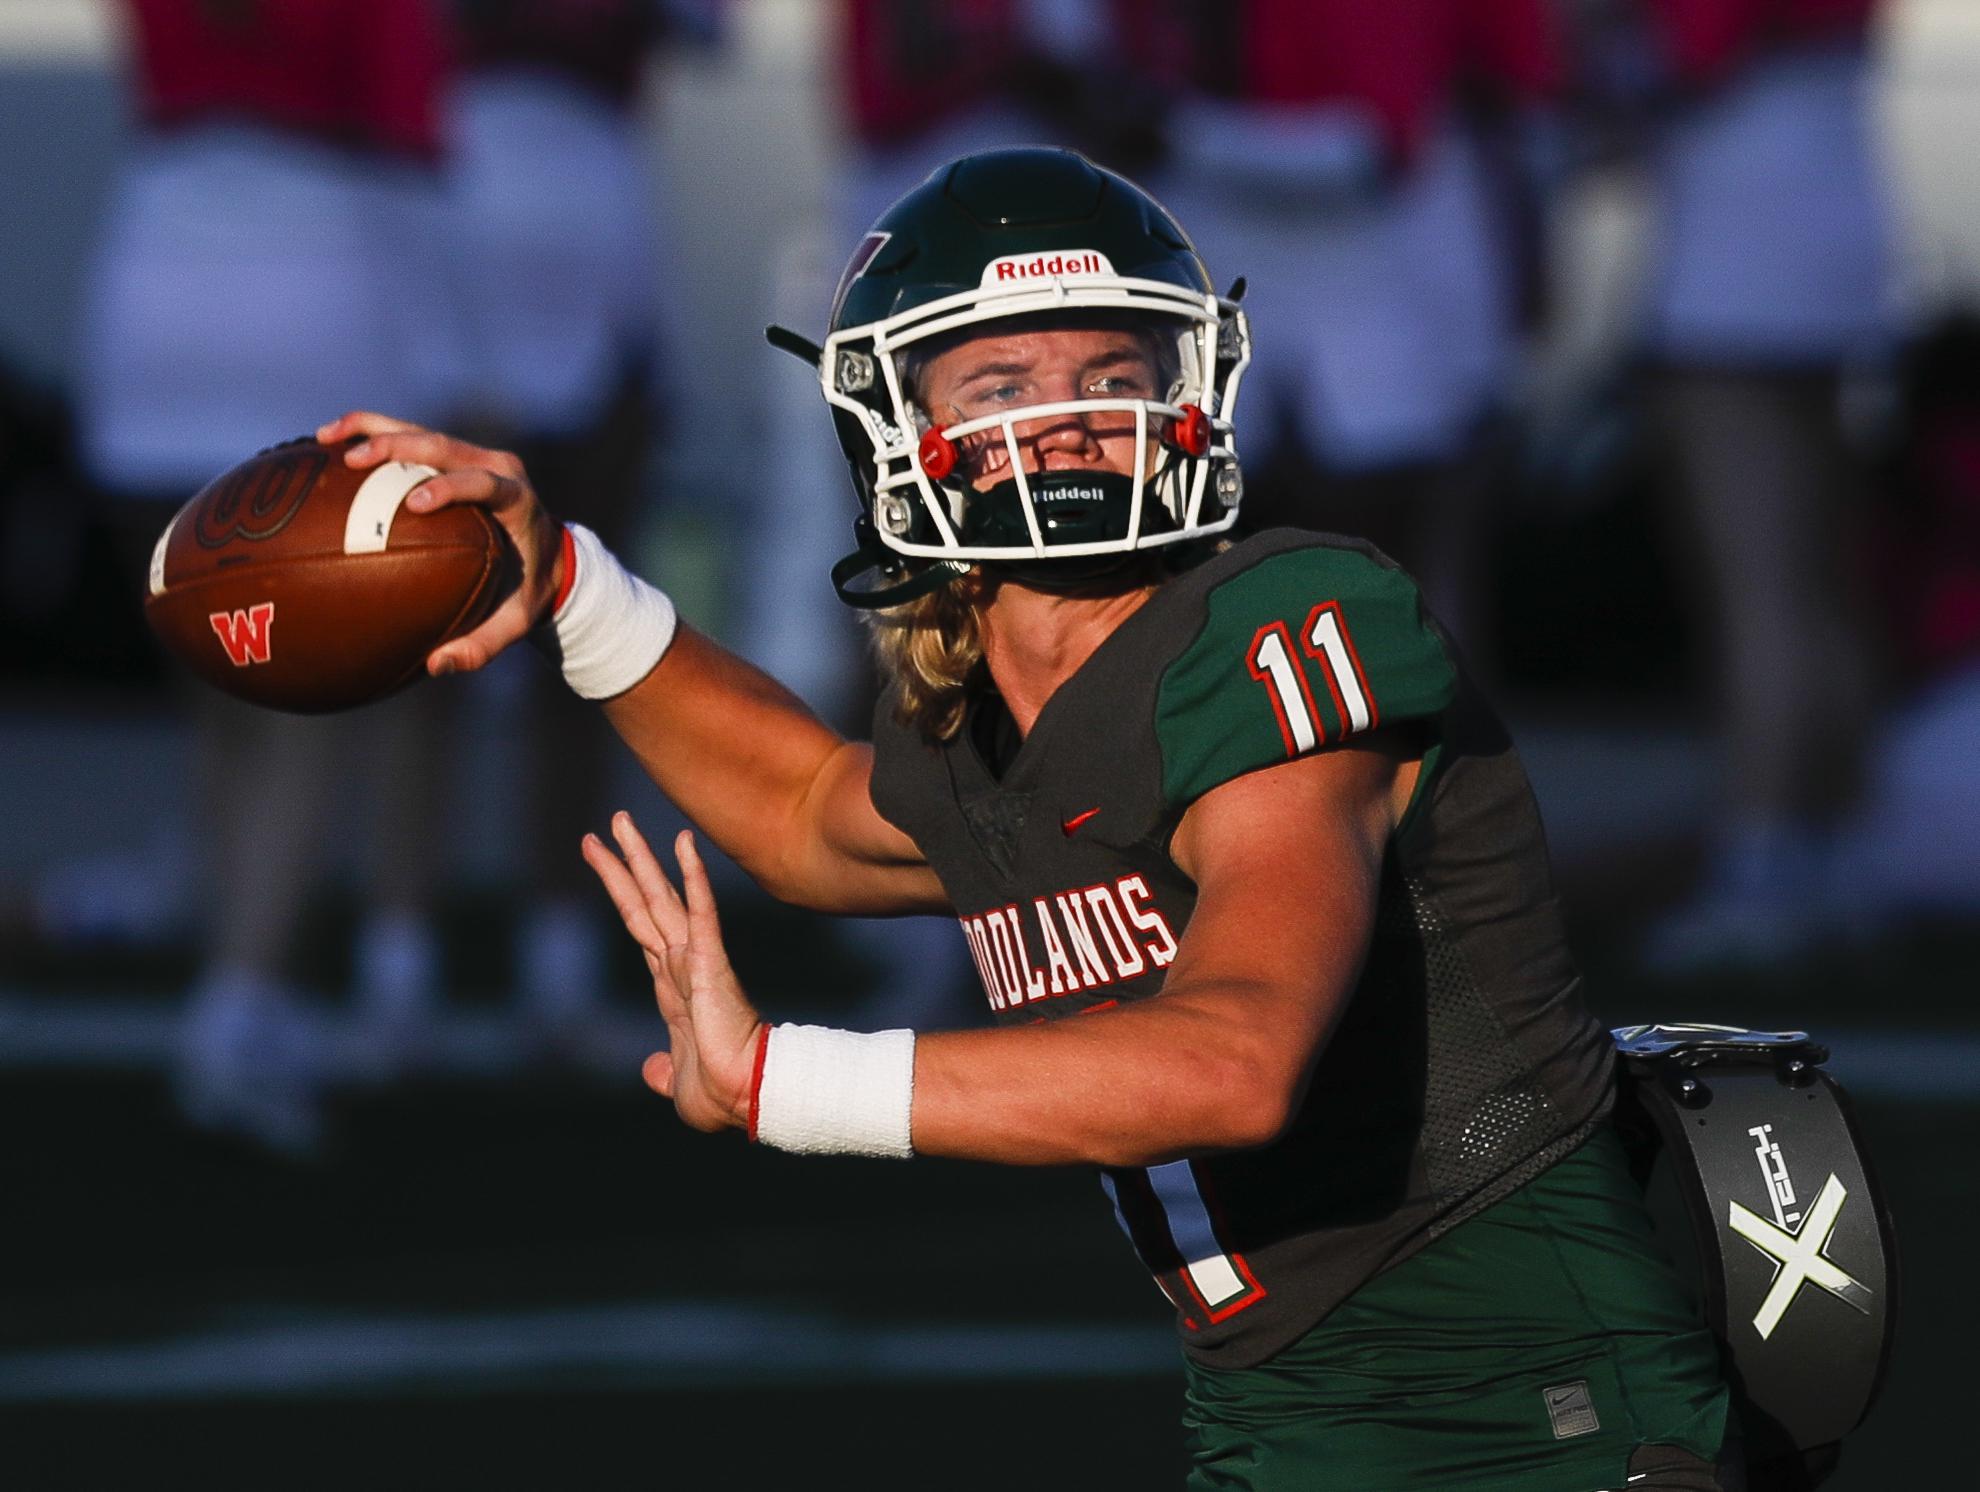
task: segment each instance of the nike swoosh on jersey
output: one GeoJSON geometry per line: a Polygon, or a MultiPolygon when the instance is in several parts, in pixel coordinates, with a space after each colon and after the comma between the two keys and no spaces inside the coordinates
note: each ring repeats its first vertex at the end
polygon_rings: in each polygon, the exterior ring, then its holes
{"type": "Polygon", "coordinates": [[[1067,836],[1071,836],[1083,825],[1101,811],[1099,807],[1094,807],[1062,820],[1062,832],[1067,836]]]}

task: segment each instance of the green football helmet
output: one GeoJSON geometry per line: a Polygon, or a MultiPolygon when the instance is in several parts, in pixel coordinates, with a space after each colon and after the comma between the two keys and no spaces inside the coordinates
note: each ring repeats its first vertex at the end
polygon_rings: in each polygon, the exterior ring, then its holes
{"type": "MultiPolygon", "coordinates": [[[[1230,417],[1250,349],[1248,326],[1234,301],[1217,295],[1191,242],[1165,210],[1139,187],[1070,151],[1019,147],[969,155],[942,167],[876,221],[841,278],[817,367],[861,501],[857,551],[833,569],[835,587],[854,606],[887,606],[936,588],[983,561],[1038,585],[1074,585],[1105,575],[1137,551],[1197,543],[1232,527],[1243,491],[1230,417]],[[1026,405],[941,427],[912,398],[915,367],[976,329],[1000,331],[1017,326],[1124,326],[1154,338],[1159,398],[1097,398],[1026,405]],[[1024,470],[1016,426],[1040,418],[1114,410],[1133,420],[1136,457],[1132,474],[1024,470]],[[980,491],[957,470],[959,441],[1003,441],[1010,476],[980,491]]],[[[772,333],[779,344],[802,349],[800,339],[772,333]]]]}

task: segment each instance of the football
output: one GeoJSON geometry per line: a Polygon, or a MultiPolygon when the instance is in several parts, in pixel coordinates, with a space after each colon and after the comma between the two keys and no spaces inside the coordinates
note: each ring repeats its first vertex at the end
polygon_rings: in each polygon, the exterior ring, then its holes
{"type": "Polygon", "coordinates": [[[497,521],[475,505],[454,505],[423,513],[404,510],[403,501],[434,469],[396,461],[360,471],[346,465],[342,451],[305,438],[270,447],[217,477],[177,512],[154,545],[145,607],[149,622],[168,650],[207,682],[249,703],[300,713],[334,712],[374,701],[420,678],[430,650],[477,625],[512,586],[520,569],[512,546],[497,521]]]}

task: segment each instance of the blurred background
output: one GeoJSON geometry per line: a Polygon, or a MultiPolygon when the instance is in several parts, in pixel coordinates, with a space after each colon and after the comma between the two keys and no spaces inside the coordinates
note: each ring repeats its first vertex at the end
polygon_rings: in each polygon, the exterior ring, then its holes
{"type": "MultiPolygon", "coordinates": [[[[1507,713],[1541,798],[1578,949],[1601,1017],[1807,1028],[1830,1045],[1892,1196],[1908,1276],[1894,1373],[1832,1487],[1912,1487],[1949,1471],[1976,1320],[1963,1239],[1980,1218],[1966,1141],[1980,1139],[1980,779],[1980,51],[1980,7],[1967,0],[346,0],[342,0],[0,0],[0,1262],[0,1476],[9,1486],[588,1485],[631,1470],[764,1487],[838,1475],[873,1486],[1157,1487],[1178,1482],[1180,1387],[1169,1323],[1086,1174],[798,1160],[685,1133],[636,1076],[659,1031],[639,968],[577,860],[577,835],[622,805],[663,831],[674,813],[531,656],[328,721],[233,710],[171,669],[143,626],[140,580],[164,519],[212,474],[353,405],[389,409],[523,450],[553,510],[596,526],[703,626],[857,730],[872,684],[825,572],[849,544],[854,500],[812,378],[761,340],[768,320],[818,338],[843,257],[883,206],[948,155],[998,142],[1074,144],[1150,186],[1194,234],[1220,285],[1244,275],[1259,348],[1237,414],[1252,519],[1368,533],[1412,567],[1507,713]]],[[[731,870],[722,882],[735,961],[768,1012],[864,1026],[976,1020],[961,938],[941,921],[831,925],[772,905],[731,870]]]]}

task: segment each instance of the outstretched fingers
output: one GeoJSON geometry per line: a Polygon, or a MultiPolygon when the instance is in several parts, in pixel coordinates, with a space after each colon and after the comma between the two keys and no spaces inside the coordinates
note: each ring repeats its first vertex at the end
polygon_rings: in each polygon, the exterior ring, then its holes
{"type": "Polygon", "coordinates": [[[600,880],[628,932],[649,959],[663,958],[668,948],[667,941],[651,914],[638,883],[621,859],[594,834],[586,834],[581,845],[582,856],[600,880]]]}
{"type": "Polygon", "coordinates": [[[651,913],[646,895],[625,863],[595,835],[585,835],[581,849],[585,860],[597,874],[628,932],[640,947],[650,975],[661,1016],[673,1035],[690,1020],[685,982],[676,975],[683,973],[684,946],[672,946],[651,913]]]}
{"type": "Polygon", "coordinates": [[[680,866],[685,897],[685,931],[691,957],[698,973],[731,976],[712,887],[693,832],[684,829],[676,836],[675,853],[680,866]]]}
{"type": "Polygon", "coordinates": [[[690,942],[692,933],[688,911],[644,837],[628,813],[620,811],[612,819],[612,832],[643,900],[669,951],[677,951],[690,942]]]}

